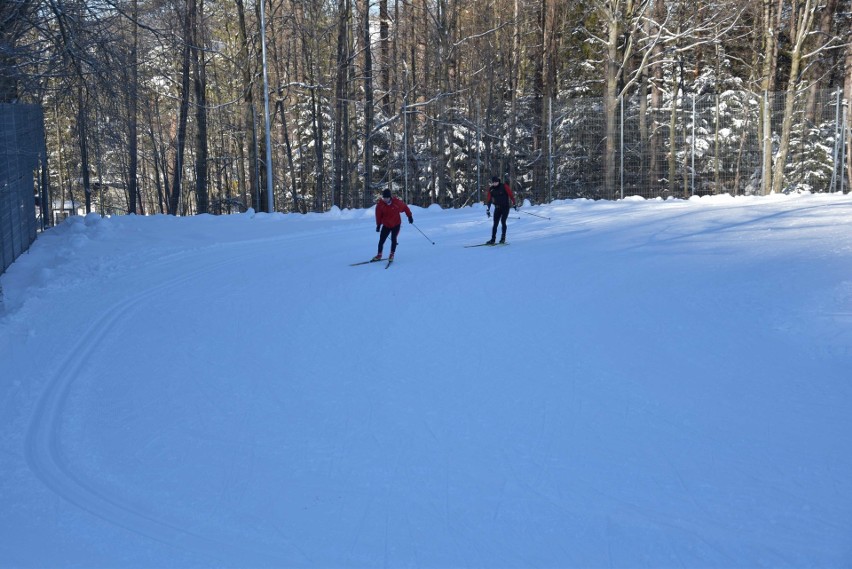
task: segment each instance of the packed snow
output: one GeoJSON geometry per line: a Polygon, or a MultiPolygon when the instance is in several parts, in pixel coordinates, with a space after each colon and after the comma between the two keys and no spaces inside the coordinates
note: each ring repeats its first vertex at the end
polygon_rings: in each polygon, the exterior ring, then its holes
{"type": "Polygon", "coordinates": [[[46,233],[0,277],[0,567],[422,567],[426,568],[721,567],[851,567],[852,548],[852,195],[807,195],[604,201],[570,200],[522,208],[509,218],[509,246],[465,248],[491,237],[483,205],[454,210],[413,208],[415,226],[404,223],[395,262],[350,266],[377,253],[373,210],[336,210],[323,214],[246,214],[218,217],[74,217],[46,233]]]}

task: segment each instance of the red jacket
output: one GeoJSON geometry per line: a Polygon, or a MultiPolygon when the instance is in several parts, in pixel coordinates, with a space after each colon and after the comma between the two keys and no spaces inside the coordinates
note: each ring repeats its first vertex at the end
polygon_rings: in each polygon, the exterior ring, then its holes
{"type": "Polygon", "coordinates": [[[490,207],[493,200],[495,207],[509,208],[509,199],[514,206],[515,202],[515,198],[509,184],[501,183],[501,185],[493,189],[489,187],[486,199],[486,205],[490,207]]]}
{"type": "Polygon", "coordinates": [[[393,196],[389,205],[381,198],[377,203],[375,213],[377,226],[380,225],[391,228],[395,227],[401,224],[401,218],[400,214],[404,212],[410,220],[412,218],[412,214],[409,208],[403,201],[393,196]]]}

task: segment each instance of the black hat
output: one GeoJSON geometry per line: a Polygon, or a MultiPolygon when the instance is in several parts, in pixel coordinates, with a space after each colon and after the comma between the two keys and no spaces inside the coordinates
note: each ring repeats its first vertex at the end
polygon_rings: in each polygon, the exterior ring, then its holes
{"type": "Polygon", "coordinates": [[[495,176],[494,175],[491,179],[491,182],[494,183],[500,183],[500,181],[499,177],[495,176]]]}
{"type": "Polygon", "coordinates": [[[390,198],[391,196],[391,192],[389,189],[385,189],[384,191],[383,189],[382,196],[384,198],[390,198]]]}

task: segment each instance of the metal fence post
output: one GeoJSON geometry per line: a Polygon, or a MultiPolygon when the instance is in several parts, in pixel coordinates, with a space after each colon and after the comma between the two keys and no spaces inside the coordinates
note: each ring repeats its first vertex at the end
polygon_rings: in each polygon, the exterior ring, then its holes
{"type": "Polygon", "coordinates": [[[620,108],[620,147],[619,151],[620,157],[620,193],[621,199],[624,199],[624,98],[623,94],[619,96],[620,108]]]}
{"type": "Polygon", "coordinates": [[[548,190],[547,194],[548,198],[547,201],[549,202],[553,201],[553,120],[552,108],[553,100],[552,95],[548,100],[548,190]]]}
{"type": "Polygon", "coordinates": [[[848,113],[847,109],[849,104],[849,100],[843,100],[841,139],[840,150],[841,150],[840,173],[840,192],[845,193],[846,172],[845,171],[846,167],[847,145],[850,139],[849,133],[847,132],[849,126],[847,123],[848,113]]]}
{"type": "Polygon", "coordinates": [[[403,145],[404,149],[403,156],[404,164],[403,162],[404,192],[404,200],[407,204],[409,200],[408,195],[408,163],[409,159],[408,154],[408,121],[407,94],[403,102],[402,112],[403,124],[403,145]]]}
{"type": "MultiPolygon", "coordinates": [[[[829,190],[831,193],[835,192],[837,185],[838,162],[839,152],[839,145],[841,142],[842,137],[841,122],[841,91],[839,88],[836,94],[836,106],[834,130],[834,142],[832,156],[832,175],[829,190]]],[[[842,164],[840,167],[842,173],[842,164]]]]}
{"type": "Polygon", "coordinates": [[[772,165],[772,133],[771,129],[772,121],[772,113],[774,109],[770,105],[769,92],[764,90],[764,115],[763,120],[764,122],[763,161],[764,170],[763,175],[763,194],[768,196],[771,192],[773,182],[772,177],[773,170],[772,165]]]}
{"type": "Polygon", "coordinates": [[[692,137],[691,146],[691,195],[695,196],[695,156],[696,142],[695,133],[696,111],[696,96],[694,92],[692,95],[692,126],[691,133],[692,131],[691,139],[692,137]]]}
{"type": "Polygon", "coordinates": [[[477,202],[481,202],[481,168],[482,164],[481,147],[481,103],[477,98],[477,202]]]}

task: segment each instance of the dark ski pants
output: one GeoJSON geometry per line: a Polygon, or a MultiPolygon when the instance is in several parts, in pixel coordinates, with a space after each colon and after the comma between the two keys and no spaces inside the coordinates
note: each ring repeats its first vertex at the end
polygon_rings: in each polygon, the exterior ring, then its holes
{"type": "Polygon", "coordinates": [[[391,235],[391,253],[394,253],[397,246],[397,237],[401,228],[401,224],[391,228],[382,225],[378,247],[378,253],[382,253],[384,244],[388,236],[391,235]]]}
{"type": "Polygon", "coordinates": [[[507,228],[507,221],[510,209],[508,206],[504,208],[497,206],[495,206],[494,216],[493,214],[492,240],[495,240],[498,226],[498,223],[502,223],[502,235],[501,239],[505,239],[507,228]]]}

